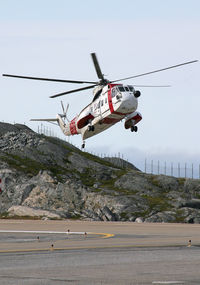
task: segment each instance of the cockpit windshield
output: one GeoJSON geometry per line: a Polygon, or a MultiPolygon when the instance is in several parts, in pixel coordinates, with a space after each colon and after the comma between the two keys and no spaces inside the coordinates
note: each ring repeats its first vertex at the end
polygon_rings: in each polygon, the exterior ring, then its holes
{"type": "Polygon", "coordinates": [[[124,87],[120,86],[118,86],[118,90],[121,92],[125,92],[125,91],[124,87]]]}
{"type": "Polygon", "coordinates": [[[117,87],[120,92],[134,92],[134,90],[133,86],[127,85],[129,86],[119,86],[117,87]]]}
{"type": "Polygon", "coordinates": [[[134,90],[133,86],[128,85],[129,90],[132,92],[134,92],[134,90]]]}

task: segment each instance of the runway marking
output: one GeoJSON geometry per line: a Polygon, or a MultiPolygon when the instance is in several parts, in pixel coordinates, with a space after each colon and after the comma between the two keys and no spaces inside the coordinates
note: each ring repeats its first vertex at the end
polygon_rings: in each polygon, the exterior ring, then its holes
{"type": "Polygon", "coordinates": [[[183,284],[186,282],[182,281],[153,281],[152,284],[183,284]]]}
{"type": "Polygon", "coordinates": [[[66,232],[61,231],[63,232],[59,231],[32,231],[16,230],[0,230],[0,233],[33,233],[48,234],[80,234],[78,235],[83,234],[85,234],[85,232],[68,232],[64,231],[66,232]]]}
{"type": "Polygon", "coordinates": [[[71,234],[76,235],[83,235],[87,234],[94,235],[99,235],[103,236],[100,238],[109,238],[114,236],[114,234],[104,233],[87,232],[73,232],[69,231],[71,232],[52,231],[33,231],[11,230],[0,230],[0,233],[28,233],[45,234],[62,234],[73,235],[71,234]]]}
{"type": "MultiPolygon", "coordinates": [[[[84,246],[74,246],[70,247],[68,246],[60,248],[56,247],[55,245],[54,250],[54,251],[65,250],[72,250],[91,249],[100,249],[119,248],[156,248],[159,246],[155,245],[100,245],[90,246],[86,245],[84,246]]],[[[52,250],[49,245],[49,248],[42,248],[24,249],[18,249],[4,250],[0,250],[0,253],[12,253],[31,252],[39,252],[50,251],[52,250]]],[[[151,283],[153,284],[157,284],[153,282],[166,282],[166,281],[154,281],[151,283]]],[[[157,283],[158,284],[170,284],[171,283],[157,283]]],[[[166,247],[165,245],[162,245],[158,247],[166,247]]],[[[175,281],[178,282],[182,282],[183,284],[183,281],[175,281]]],[[[175,247],[177,246],[172,246],[175,247]]],[[[166,246],[168,247],[170,246],[166,246]]]]}
{"type": "Polygon", "coordinates": [[[24,224],[24,222],[22,221],[12,221],[6,220],[4,221],[0,220],[0,224],[24,224]]]}
{"type": "Polygon", "coordinates": [[[115,236],[114,234],[104,233],[99,233],[91,232],[87,234],[101,235],[102,235],[102,238],[109,238],[115,236]]]}

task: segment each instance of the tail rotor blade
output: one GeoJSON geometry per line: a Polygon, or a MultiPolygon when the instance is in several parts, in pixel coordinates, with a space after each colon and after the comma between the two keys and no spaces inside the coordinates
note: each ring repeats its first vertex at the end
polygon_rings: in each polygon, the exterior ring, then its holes
{"type": "Polygon", "coordinates": [[[67,104],[66,109],[65,111],[64,105],[62,100],[61,103],[62,108],[63,112],[63,115],[60,116],[64,118],[68,120],[66,121],[69,121],[67,117],[67,113],[69,106],[69,104],[67,104]]]}
{"type": "Polygon", "coordinates": [[[65,114],[63,102],[61,100],[62,111],[63,109],[63,114],[65,114]]]}
{"type": "Polygon", "coordinates": [[[68,111],[69,107],[69,102],[66,107],[65,115],[68,111]]]}

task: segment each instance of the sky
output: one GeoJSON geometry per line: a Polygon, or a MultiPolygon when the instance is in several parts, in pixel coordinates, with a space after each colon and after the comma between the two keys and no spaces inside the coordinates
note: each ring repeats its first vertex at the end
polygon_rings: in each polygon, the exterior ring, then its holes
{"type": "MultiPolygon", "coordinates": [[[[96,52],[102,71],[108,79],[112,80],[142,73],[192,60],[200,60],[200,0],[170,0],[166,1],[154,0],[105,0],[99,1],[93,0],[41,0],[6,0],[0,0],[0,70],[1,74],[5,73],[32,76],[78,80],[97,81],[97,76],[89,53],[96,52]]],[[[179,161],[183,166],[186,162],[191,169],[192,162],[197,169],[200,162],[200,134],[199,130],[200,116],[199,108],[200,104],[200,88],[199,84],[200,62],[186,66],[130,80],[124,81],[123,84],[171,85],[171,88],[138,88],[142,94],[139,100],[138,111],[142,113],[143,119],[138,125],[138,133],[132,133],[124,129],[124,123],[120,122],[106,131],[86,141],[86,151],[91,151],[98,154],[114,155],[119,154],[143,170],[145,158],[149,165],[151,161],[177,165],[179,161]]],[[[25,123],[34,130],[38,129],[38,123],[30,122],[30,118],[47,118],[55,117],[57,113],[62,112],[60,101],[69,106],[68,118],[72,119],[77,114],[92,100],[92,91],[88,90],[54,99],[48,97],[54,94],[80,87],[74,84],[46,82],[9,78],[0,76],[1,108],[0,121],[12,123],[25,123]]],[[[69,141],[76,145],[81,146],[81,136],[73,136],[69,141]]],[[[63,138],[61,131],[57,128],[47,124],[50,128],[63,138]]]]}

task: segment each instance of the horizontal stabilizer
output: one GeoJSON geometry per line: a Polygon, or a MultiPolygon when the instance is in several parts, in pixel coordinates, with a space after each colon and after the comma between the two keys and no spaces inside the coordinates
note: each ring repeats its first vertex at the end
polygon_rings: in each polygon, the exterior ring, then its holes
{"type": "Polygon", "coordinates": [[[41,121],[54,122],[52,121],[56,122],[59,120],[55,118],[50,118],[48,119],[30,119],[30,121],[41,121]]]}

